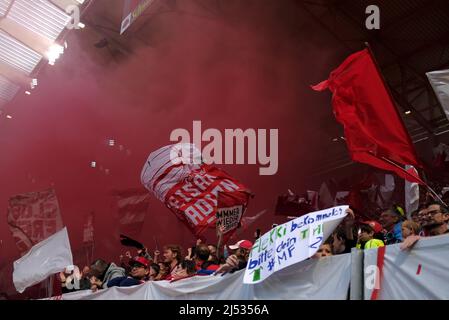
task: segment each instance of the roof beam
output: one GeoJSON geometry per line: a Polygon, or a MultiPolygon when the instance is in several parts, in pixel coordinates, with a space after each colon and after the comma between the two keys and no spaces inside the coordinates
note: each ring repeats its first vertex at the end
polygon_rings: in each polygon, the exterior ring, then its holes
{"type": "Polygon", "coordinates": [[[2,18],[4,19],[0,19],[0,28],[14,38],[43,56],[45,56],[48,49],[53,43],[51,40],[23,27],[23,26],[12,20],[7,18],[2,18]]]}
{"type": "Polygon", "coordinates": [[[2,75],[12,82],[20,86],[29,87],[31,83],[32,79],[33,78],[29,77],[22,72],[4,63],[0,62],[0,74],[2,75]]]}
{"type": "MultiPolygon", "coordinates": [[[[68,7],[72,5],[79,6],[82,4],[76,0],[51,0],[49,1],[58,7],[65,12],[68,7]]],[[[82,2],[84,2],[83,0],[82,2]]]]}

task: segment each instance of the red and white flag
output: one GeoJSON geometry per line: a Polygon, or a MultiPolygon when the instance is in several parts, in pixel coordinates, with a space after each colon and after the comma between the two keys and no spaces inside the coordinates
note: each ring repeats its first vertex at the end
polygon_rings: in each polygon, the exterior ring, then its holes
{"type": "Polygon", "coordinates": [[[44,191],[27,193],[14,196],[9,199],[9,203],[7,221],[21,255],[25,254],[31,247],[52,235],[62,229],[63,225],[58,202],[54,189],[50,189],[44,191]]]}
{"type": "MultiPolygon", "coordinates": [[[[200,154],[193,144],[175,144],[161,148],[150,154],[143,168],[141,175],[142,184],[170,209],[178,218],[186,224],[195,235],[199,236],[209,228],[215,228],[217,207],[221,210],[233,210],[241,218],[246,208],[251,192],[241,183],[223,171],[213,166],[202,163],[200,154]],[[218,206],[218,196],[219,192],[224,198],[218,206]]],[[[232,229],[235,224],[235,220],[232,224],[232,229]]]]}
{"type": "Polygon", "coordinates": [[[144,189],[131,188],[133,189],[129,189],[113,192],[117,200],[119,227],[119,233],[130,236],[136,236],[140,234],[149,208],[149,203],[150,197],[147,191],[144,189]]]}

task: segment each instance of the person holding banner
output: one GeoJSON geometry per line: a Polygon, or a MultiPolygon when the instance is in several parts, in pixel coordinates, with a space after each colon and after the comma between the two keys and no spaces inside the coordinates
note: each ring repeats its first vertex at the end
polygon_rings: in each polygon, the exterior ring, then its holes
{"type": "MultiPolygon", "coordinates": [[[[448,226],[449,216],[449,209],[445,206],[438,202],[434,202],[429,204],[426,210],[423,210],[419,213],[421,225],[426,236],[436,236],[438,235],[449,234],[448,226]]],[[[418,235],[410,235],[401,245],[401,249],[404,250],[411,249],[421,237],[418,235]]]]}

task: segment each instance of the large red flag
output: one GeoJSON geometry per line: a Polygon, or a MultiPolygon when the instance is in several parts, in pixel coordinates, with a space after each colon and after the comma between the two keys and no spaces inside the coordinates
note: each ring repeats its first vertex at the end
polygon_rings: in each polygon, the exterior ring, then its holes
{"type": "Polygon", "coordinates": [[[421,184],[425,184],[415,173],[405,171],[400,165],[412,165],[416,167],[422,167],[417,157],[411,140],[371,55],[368,48],[351,55],[336,69],[330,75],[329,79],[311,88],[317,91],[322,91],[328,88],[333,94],[332,102],[334,113],[337,119],[344,127],[346,141],[350,153],[353,160],[371,165],[375,167],[394,172],[404,179],[421,184]]]}

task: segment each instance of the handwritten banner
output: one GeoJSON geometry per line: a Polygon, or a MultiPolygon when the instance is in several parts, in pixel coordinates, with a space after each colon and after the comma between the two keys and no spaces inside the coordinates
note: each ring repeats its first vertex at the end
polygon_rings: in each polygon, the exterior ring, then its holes
{"type": "Polygon", "coordinates": [[[347,214],[348,205],[344,205],[310,213],[278,226],[266,233],[255,242],[251,251],[244,277],[244,283],[249,284],[259,283],[267,278],[272,274],[291,265],[302,261],[314,255],[323,241],[327,239],[347,214]]]}

